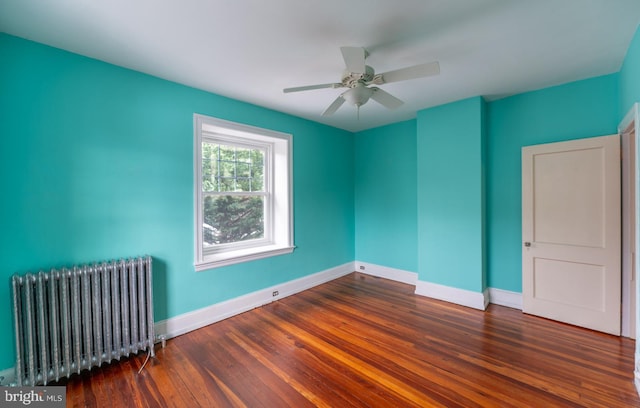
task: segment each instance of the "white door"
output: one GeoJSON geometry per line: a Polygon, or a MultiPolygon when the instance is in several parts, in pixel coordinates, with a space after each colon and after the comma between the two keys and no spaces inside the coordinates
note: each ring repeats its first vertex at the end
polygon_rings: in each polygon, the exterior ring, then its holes
{"type": "Polygon", "coordinates": [[[523,147],[522,152],[523,308],[524,312],[616,335],[620,334],[621,271],[620,192],[620,140],[618,135],[613,135],[565,142],[523,147]]]}

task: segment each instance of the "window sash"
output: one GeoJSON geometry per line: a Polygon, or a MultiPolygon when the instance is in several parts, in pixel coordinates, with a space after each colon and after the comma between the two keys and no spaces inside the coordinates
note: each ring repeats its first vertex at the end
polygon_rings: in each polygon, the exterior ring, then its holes
{"type": "Polygon", "coordinates": [[[273,218],[271,214],[271,209],[273,205],[271,195],[265,192],[202,192],[202,199],[201,206],[203,214],[203,219],[201,227],[202,241],[203,246],[202,250],[204,255],[214,254],[227,251],[231,249],[237,249],[254,247],[268,245],[273,243],[273,238],[272,227],[273,218]],[[245,240],[219,244],[215,244],[211,246],[204,246],[204,204],[207,197],[219,197],[222,196],[236,196],[263,197],[263,237],[255,239],[245,240]]]}
{"type": "MultiPolygon", "coordinates": [[[[237,156],[233,161],[220,159],[220,152],[218,149],[218,155],[215,160],[216,162],[216,175],[213,177],[216,181],[218,189],[208,190],[204,190],[204,180],[200,180],[200,184],[203,192],[218,191],[222,192],[226,190],[220,190],[220,179],[232,179],[236,184],[239,179],[246,179],[246,177],[240,176],[237,173],[239,165],[248,165],[250,170],[248,179],[251,185],[252,176],[250,171],[255,168],[262,167],[262,189],[252,191],[268,191],[267,186],[267,182],[271,150],[270,145],[262,143],[243,143],[236,140],[230,141],[226,138],[215,134],[209,134],[206,138],[201,141],[201,146],[200,161],[201,171],[204,172],[203,168],[205,159],[203,155],[204,153],[204,144],[223,146],[230,148],[248,150],[256,150],[262,152],[263,160],[262,166],[254,166],[252,161],[246,162],[237,160],[237,156]],[[233,176],[222,176],[220,167],[222,163],[233,163],[233,168],[234,172],[233,176]]],[[[211,157],[206,159],[211,161],[211,157]]],[[[229,192],[236,190],[227,190],[229,192]]]]}
{"type": "Polygon", "coordinates": [[[248,248],[269,245],[274,243],[273,234],[273,197],[272,193],[273,177],[273,150],[272,143],[249,140],[243,139],[237,136],[230,136],[219,133],[207,132],[203,132],[203,136],[201,142],[199,157],[199,165],[201,170],[203,157],[202,150],[202,144],[206,143],[219,144],[237,148],[263,150],[263,191],[248,192],[240,191],[204,191],[203,186],[202,179],[199,180],[201,195],[201,203],[202,221],[200,224],[200,233],[202,245],[202,252],[203,256],[226,252],[231,250],[248,248]],[[204,245],[204,201],[207,196],[264,196],[264,207],[263,238],[219,244],[208,247],[204,245]]]}

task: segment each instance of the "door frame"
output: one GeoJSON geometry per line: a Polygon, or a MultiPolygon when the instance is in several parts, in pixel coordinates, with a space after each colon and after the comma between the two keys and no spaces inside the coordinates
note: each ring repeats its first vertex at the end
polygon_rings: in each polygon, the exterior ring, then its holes
{"type": "MultiPolygon", "coordinates": [[[[618,127],[618,132],[621,138],[621,146],[623,150],[623,155],[627,158],[629,154],[635,154],[635,169],[631,169],[623,164],[622,171],[634,171],[635,175],[636,188],[635,195],[635,207],[633,210],[623,203],[622,212],[623,223],[630,218],[628,211],[635,211],[636,216],[635,241],[636,246],[635,253],[640,255],[640,231],[637,227],[640,214],[640,192],[638,186],[640,179],[640,156],[639,152],[640,148],[640,144],[638,139],[640,135],[639,104],[635,103],[620,123],[618,127]],[[635,133],[635,152],[624,151],[628,147],[624,140],[626,136],[631,133],[635,133]]],[[[639,294],[640,288],[638,277],[638,273],[640,270],[640,263],[636,255],[635,262],[631,269],[623,267],[622,274],[622,331],[621,335],[626,337],[639,338],[640,330],[638,307],[640,298],[639,294]],[[635,311],[631,310],[632,299],[635,299],[635,311]],[[636,283],[635,287],[631,284],[634,274],[636,283]],[[631,328],[635,326],[635,333],[631,333],[631,328]],[[631,321],[633,318],[635,322],[631,321]]],[[[627,247],[626,249],[623,236],[623,266],[625,256],[630,256],[627,247]]],[[[640,362],[638,359],[638,351],[636,351],[636,367],[640,362]]],[[[624,190],[626,185],[622,185],[624,190]]]]}

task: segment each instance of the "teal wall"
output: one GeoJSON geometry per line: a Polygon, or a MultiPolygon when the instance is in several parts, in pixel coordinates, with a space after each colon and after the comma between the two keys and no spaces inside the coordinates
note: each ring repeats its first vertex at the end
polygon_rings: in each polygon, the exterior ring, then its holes
{"type": "Polygon", "coordinates": [[[509,97],[489,103],[487,109],[488,143],[487,192],[487,222],[488,286],[520,293],[522,289],[521,274],[522,259],[521,254],[521,150],[523,146],[605,135],[616,133],[619,120],[618,99],[618,73],[509,97]]]}
{"type": "Polygon", "coordinates": [[[417,141],[418,265],[419,280],[478,292],[484,291],[485,278],[483,178],[484,156],[484,101],[480,96],[417,112],[417,141]]]}
{"type": "Polygon", "coordinates": [[[156,320],[161,320],[349,262],[354,260],[354,139],[351,133],[219,96],[0,33],[0,196],[0,281],[0,333],[0,370],[14,365],[9,277],[14,273],[99,260],[147,254],[154,256],[154,299],[156,320]],[[198,273],[193,270],[193,116],[194,112],[293,134],[294,166],[295,253],[198,273]]]}
{"type": "MultiPolygon", "coordinates": [[[[480,96],[419,112],[417,119],[353,134],[6,35],[0,33],[0,260],[0,300],[0,332],[11,333],[9,278],[11,274],[102,259],[149,254],[154,255],[156,320],[164,319],[356,260],[419,273],[419,280],[480,292],[485,286],[521,292],[521,146],[615,133],[618,122],[640,95],[640,35],[637,31],[619,73],[514,96],[485,104],[480,96]],[[294,168],[295,253],[198,273],[193,269],[193,112],[293,134],[294,168]]],[[[0,369],[13,366],[13,339],[9,336],[0,337],[0,369]]]]}
{"type": "Polygon", "coordinates": [[[620,119],[622,119],[627,113],[634,103],[640,102],[640,26],[639,26],[628,49],[625,59],[620,72],[620,119]]]}
{"type": "Polygon", "coordinates": [[[417,273],[416,176],[416,121],[412,120],[357,133],[355,137],[355,204],[356,260],[417,273]]]}

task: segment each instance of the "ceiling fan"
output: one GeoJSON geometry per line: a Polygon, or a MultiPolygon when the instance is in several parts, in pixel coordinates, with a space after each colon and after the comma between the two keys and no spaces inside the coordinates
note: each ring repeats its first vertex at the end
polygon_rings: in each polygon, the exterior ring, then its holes
{"type": "Polygon", "coordinates": [[[369,86],[419,78],[439,74],[439,62],[434,62],[407,67],[379,74],[376,74],[373,68],[365,64],[365,60],[368,56],[368,52],[363,47],[341,47],[341,52],[346,66],[341,82],[286,88],[282,92],[287,93],[327,88],[349,88],[337,97],[333,103],[323,112],[323,116],[332,115],[346,101],[359,108],[371,99],[390,109],[394,109],[403,104],[401,100],[375,86],[369,86]]]}

